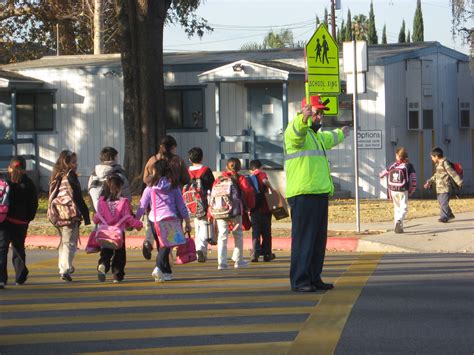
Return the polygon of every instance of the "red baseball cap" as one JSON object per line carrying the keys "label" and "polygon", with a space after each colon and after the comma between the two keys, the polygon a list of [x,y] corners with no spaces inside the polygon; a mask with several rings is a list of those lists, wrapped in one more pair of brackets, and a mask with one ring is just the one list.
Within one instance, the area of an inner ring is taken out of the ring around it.
{"label": "red baseball cap", "polygon": [[[311,106],[317,109],[322,110],[329,110],[329,108],[325,106],[325,105],[322,101],[320,96],[310,96],[310,100]],[[307,105],[306,98],[304,98],[301,102],[301,108],[303,108]]]}

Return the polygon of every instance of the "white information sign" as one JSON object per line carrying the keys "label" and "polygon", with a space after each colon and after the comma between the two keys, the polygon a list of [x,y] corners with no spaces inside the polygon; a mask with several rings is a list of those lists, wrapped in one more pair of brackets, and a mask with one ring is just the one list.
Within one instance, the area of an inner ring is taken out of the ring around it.
{"label": "white information sign", "polygon": [[359,130],[357,133],[358,148],[361,149],[381,149],[382,147],[382,131],[380,130]]}

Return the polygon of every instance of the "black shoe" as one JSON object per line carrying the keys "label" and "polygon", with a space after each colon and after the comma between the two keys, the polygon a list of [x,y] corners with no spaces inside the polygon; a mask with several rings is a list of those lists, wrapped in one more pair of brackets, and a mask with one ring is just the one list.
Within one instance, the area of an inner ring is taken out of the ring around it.
{"label": "black shoe", "polygon": [[294,288],[292,288],[292,291],[295,292],[314,292],[316,291],[316,287],[312,286],[305,286]]}
{"label": "black shoe", "polygon": [[265,255],[263,259],[264,259],[265,262],[268,262],[274,260],[276,257],[277,256],[273,253],[272,253],[268,255]]}
{"label": "black shoe", "polygon": [[76,267],[72,266],[71,267],[68,271],[69,274],[73,274],[75,272],[75,268]]}
{"label": "black shoe", "polygon": [[98,273],[98,281],[101,282],[105,282],[106,278],[106,271],[105,273],[106,268],[105,265],[101,264],[99,264],[97,269]]}
{"label": "black shoe", "polygon": [[399,219],[396,223],[395,227],[394,232],[398,234],[399,233],[401,233],[405,232],[403,230],[403,225],[401,221]]}
{"label": "black shoe", "polygon": [[146,260],[150,260],[152,255],[153,246],[152,245],[149,241],[146,240],[143,244],[142,251],[143,256]]}
{"label": "black shoe", "polygon": [[316,290],[330,290],[334,288],[334,285],[330,283],[325,283],[321,281],[319,282],[314,284],[313,286],[314,286]]}
{"label": "black shoe", "polygon": [[254,262],[258,262],[259,261],[259,257],[257,256],[252,256],[251,260],[249,261]]}
{"label": "black shoe", "polygon": [[199,263],[203,263],[206,262],[206,258],[204,254],[201,250],[199,250],[195,253],[197,253],[197,260]]}
{"label": "black shoe", "polygon": [[61,280],[68,282],[72,282],[72,279],[69,273],[65,273],[61,275]]}
{"label": "black shoe", "polygon": [[448,220],[455,219],[455,215],[452,213],[450,213],[448,217]]}
{"label": "black shoe", "polygon": [[438,221],[442,223],[448,223],[449,219],[446,217],[442,217],[444,218],[439,218]]}

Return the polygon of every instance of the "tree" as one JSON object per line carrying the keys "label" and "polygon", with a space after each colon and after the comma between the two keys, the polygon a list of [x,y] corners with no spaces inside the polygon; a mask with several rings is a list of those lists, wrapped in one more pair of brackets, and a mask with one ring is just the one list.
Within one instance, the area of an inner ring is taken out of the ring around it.
{"label": "tree", "polygon": [[320,24],[320,20],[318,16],[316,14],[316,30],[318,28]]}
{"label": "tree", "polygon": [[337,40],[336,40],[339,46],[343,45],[342,44],[345,40],[345,27],[344,20],[342,20],[341,24],[338,28],[337,33]]}
{"label": "tree", "polygon": [[408,29],[406,39],[406,43],[410,43],[411,41],[411,37],[410,32]]}
{"label": "tree", "polygon": [[399,34],[398,39],[398,43],[404,43],[406,42],[405,27],[405,22],[403,19],[402,24]]}
{"label": "tree", "polygon": [[368,30],[368,20],[366,16],[362,14],[360,14],[353,17],[352,28],[353,35],[356,40],[367,40]]}
{"label": "tree", "polygon": [[325,8],[324,15],[324,23],[326,26],[327,29],[329,27],[328,12],[327,8]]}
{"label": "tree", "polygon": [[375,23],[375,17],[373,7],[373,3],[371,0],[370,8],[368,24],[368,44],[378,44],[378,38]]}
{"label": "tree", "polygon": [[123,74],[124,96],[123,108],[125,139],[125,145],[124,166],[128,173],[132,189],[136,191],[140,191],[142,168],[147,158],[157,151],[160,139],[165,133],[165,127],[163,67],[163,30],[166,22],[179,22],[184,28],[188,35],[197,34],[201,37],[205,31],[211,30],[206,21],[199,18],[194,13],[200,4],[200,0],[166,0],[162,1],[146,0],[118,0],[121,40],[123,45],[121,58]]}
{"label": "tree", "polygon": [[283,29],[279,32],[272,31],[268,32],[261,44],[254,42],[247,43],[241,46],[241,50],[260,50],[276,48],[297,48],[304,47],[304,43],[295,43],[294,40],[292,31],[288,29]]}
{"label": "tree", "polygon": [[352,25],[352,19],[350,9],[348,11],[346,25],[345,37],[345,41],[351,41],[353,40]]}
{"label": "tree", "polygon": [[422,12],[421,7],[421,0],[417,0],[417,6],[415,12],[413,23],[413,37],[412,35],[413,42],[423,42],[424,40],[424,28]]}
{"label": "tree", "polygon": [[382,44],[387,44],[386,28],[386,25],[384,24],[382,35]]}
{"label": "tree", "polygon": [[[45,0],[39,1],[9,0],[0,5],[0,31],[2,35],[3,49],[1,57],[2,62],[13,62],[21,60],[36,59],[48,53],[53,53],[57,51],[56,44],[59,43],[59,54],[86,54],[93,53],[93,43],[100,37],[105,53],[115,53],[120,50],[117,15],[114,0]],[[98,27],[94,22],[97,18],[101,19],[102,28]],[[96,1],[102,8],[96,10]]]}
{"label": "tree", "polygon": [[452,24],[451,31],[454,38],[457,34],[461,34],[466,40],[471,42],[471,50],[472,50],[474,35],[474,27],[471,23],[471,29],[465,27],[465,23],[471,19],[473,15],[473,10],[471,0],[450,0],[452,19]]}

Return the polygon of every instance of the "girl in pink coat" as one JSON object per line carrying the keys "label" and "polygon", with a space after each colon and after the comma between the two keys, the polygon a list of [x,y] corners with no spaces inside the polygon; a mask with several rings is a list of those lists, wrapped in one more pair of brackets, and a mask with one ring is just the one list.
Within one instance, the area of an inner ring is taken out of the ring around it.
{"label": "girl in pink coat", "polygon": [[[102,195],[99,199],[97,207],[97,212],[92,221],[96,224],[116,225],[123,230],[122,236],[125,240],[125,228],[134,228],[138,230],[142,229],[142,222],[137,219],[132,215],[130,203],[127,198],[121,196],[123,181],[121,177],[117,175],[110,175],[106,181]],[[123,281],[125,273],[126,256],[125,241],[123,239],[122,247],[118,249],[102,248],[101,250],[97,268],[98,272],[98,280],[103,283],[106,279],[106,273],[112,268],[114,282],[119,282]]]}

